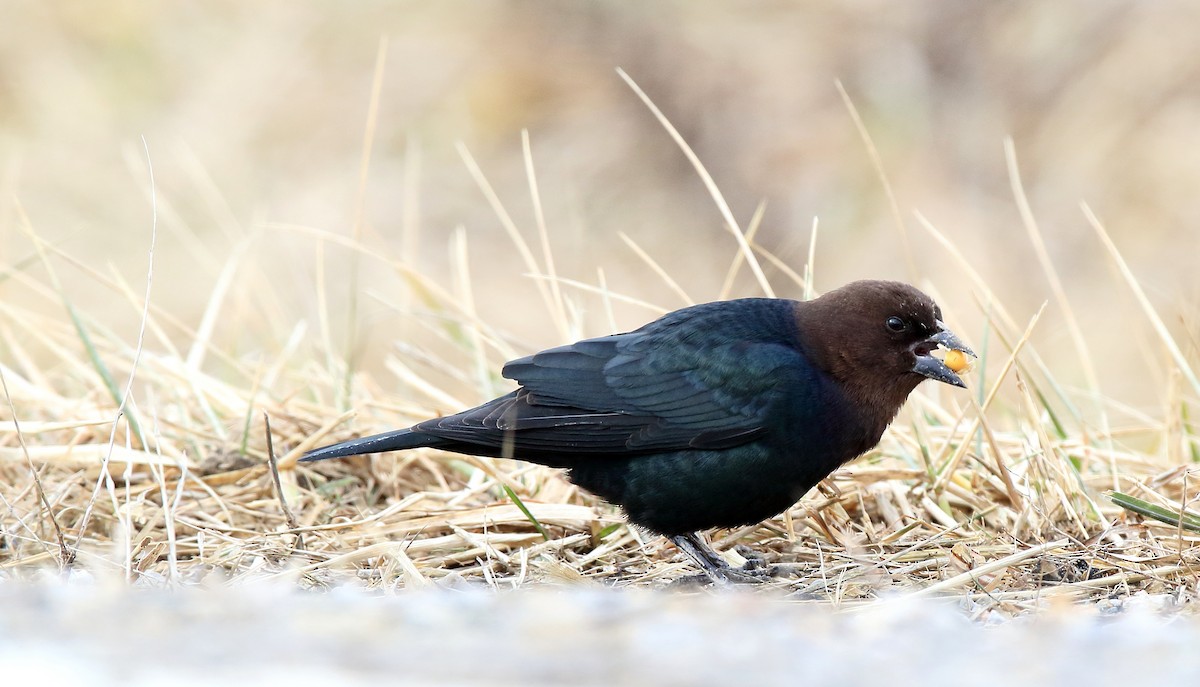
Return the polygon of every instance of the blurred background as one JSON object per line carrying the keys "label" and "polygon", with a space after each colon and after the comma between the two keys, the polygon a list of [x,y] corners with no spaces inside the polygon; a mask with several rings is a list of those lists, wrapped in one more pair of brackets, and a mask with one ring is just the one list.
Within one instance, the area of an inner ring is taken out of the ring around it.
{"label": "blurred background", "polygon": [[[677,146],[615,70],[621,67],[655,101],[708,168],[743,229],[762,202],[766,204],[757,241],[802,273],[814,218],[819,218],[815,285],[819,292],[867,276],[909,280],[936,294],[955,329],[976,344],[986,336],[979,290],[916,218],[918,212],[949,238],[1022,326],[1051,292],[1018,213],[1005,160],[1004,139],[1012,137],[1029,201],[1094,357],[1104,395],[1157,414],[1171,367],[1167,355],[1079,208],[1082,200],[1095,209],[1179,343],[1195,356],[1200,210],[1200,5],[1184,2],[704,2],[242,2],[106,3],[3,0],[0,24],[0,265],[45,284],[45,273],[22,226],[101,273],[119,275],[141,293],[150,234],[149,186],[140,136],[148,141],[160,207],[153,302],[187,324],[197,324],[223,270],[234,264],[229,298],[212,338],[232,354],[274,355],[302,319],[316,332],[324,302],[326,341],[341,344],[351,301],[360,333],[350,352],[364,371],[376,370],[415,317],[409,281],[390,261],[400,261],[462,297],[453,235],[462,228],[475,308],[522,353],[563,342],[525,264],[459,151],[465,148],[537,255],[537,222],[521,144],[526,129],[558,274],[618,291],[672,310],[685,302],[624,243],[622,232],[655,259],[696,302],[716,298],[737,248],[711,197]],[[104,326],[134,339],[141,308],[74,265],[58,260],[59,277],[76,308]],[[1085,383],[1061,310],[1052,301],[1033,341],[1064,383]],[[584,336],[612,331],[603,298],[564,285]],[[903,231],[836,84],[839,80],[865,122],[893,188]],[[25,280],[8,278],[0,286],[5,303],[57,310],[62,300]],[[638,327],[654,312],[618,303],[613,316],[619,328]],[[802,289],[767,264],[778,294],[798,298]],[[358,255],[327,235],[347,237],[387,260]],[[745,268],[733,295],[760,294]],[[315,335],[296,358],[317,358],[323,340]]]}

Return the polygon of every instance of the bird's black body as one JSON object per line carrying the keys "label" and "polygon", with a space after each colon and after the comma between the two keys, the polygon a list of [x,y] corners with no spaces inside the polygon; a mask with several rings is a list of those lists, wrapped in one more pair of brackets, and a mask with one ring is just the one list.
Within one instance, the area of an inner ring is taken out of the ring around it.
{"label": "bird's black body", "polygon": [[[746,299],[697,305],[671,313],[632,332],[582,341],[509,362],[502,373],[519,384],[518,390],[475,408],[400,430],[315,450],[305,460],[428,446],[473,455],[511,457],[568,470],[572,482],[624,508],[631,522],[670,536],[711,528],[751,524],[782,512],[838,466],[873,447],[911,390],[926,376],[961,385],[961,380],[928,353],[939,344],[966,350],[940,323],[940,313],[930,299],[911,287],[891,282],[858,282],[808,303],[779,299]],[[898,317],[906,325],[904,331],[888,329]]]}

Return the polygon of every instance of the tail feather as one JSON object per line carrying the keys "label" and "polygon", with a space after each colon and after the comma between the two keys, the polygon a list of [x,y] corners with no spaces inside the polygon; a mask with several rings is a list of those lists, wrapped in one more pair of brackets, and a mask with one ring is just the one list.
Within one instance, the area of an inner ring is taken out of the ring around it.
{"label": "tail feather", "polygon": [[415,448],[439,446],[446,441],[437,437],[408,429],[401,429],[343,442],[312,450],[304,455],[299,461],[310,462],[357,455]]}

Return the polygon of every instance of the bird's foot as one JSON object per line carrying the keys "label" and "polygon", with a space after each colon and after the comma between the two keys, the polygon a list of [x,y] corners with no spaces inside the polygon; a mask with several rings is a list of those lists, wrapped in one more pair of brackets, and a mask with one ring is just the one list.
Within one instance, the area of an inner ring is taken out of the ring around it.
{"label": "bird's foot", "polygon": [[767,573],[769,577],[778,575],[778,571],[776,567],[770,564],[763,553],[748,546],[739,544],[734,549],[745,561],[741,568],[744,571],[751,572],[758,571]]}
{"label": "bird's foot", "polygon": [[762,557],[756,553],[752,556],[742,555],[748,560],[740,569],[730,565],[695,533],[671,536],[671,541],[703,570],[705,577],[714,584],[721,586],[730,586],[734,584],[759,584],[774,576],[776,572],[775,568],[766,564]]}
{"label": "bird's foot", "polygon": [[744,566],[741,568],[735,568],[731,567],[721,572],[729,583],[742,584],[760,584],[765,582],[776,576],[777,573],[774,567],[748,568]]}

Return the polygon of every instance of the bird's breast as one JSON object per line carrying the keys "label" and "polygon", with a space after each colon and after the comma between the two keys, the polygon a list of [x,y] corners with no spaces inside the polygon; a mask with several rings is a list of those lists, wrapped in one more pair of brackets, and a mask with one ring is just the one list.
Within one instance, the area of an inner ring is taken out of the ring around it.
{"label": "bird's breast", "polygon": [[765,441],[773,448],[773,453],[804,481],[812,480],[814,484],[839,466],[869,450],[877,444],[890,418],[880,421],[876,414],[855,404],[834,384],[819,376],[809,379],[793,393],[785,393],[767,413]]}

